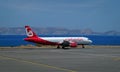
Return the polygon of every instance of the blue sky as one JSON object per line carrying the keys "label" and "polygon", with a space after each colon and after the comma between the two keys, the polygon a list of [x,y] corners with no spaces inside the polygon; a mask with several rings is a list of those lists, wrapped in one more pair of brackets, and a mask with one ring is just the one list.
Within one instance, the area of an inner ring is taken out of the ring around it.
{"label": "blue sky", "polygon": [[99,32],[103,32],[107,31],[112,30],[120,31],[120,0],[0,0],[0,27],[24,27],[25,25],[29,25],[33,27],[52,27],[72,29],[84,29],[89,28],[95,31]]}

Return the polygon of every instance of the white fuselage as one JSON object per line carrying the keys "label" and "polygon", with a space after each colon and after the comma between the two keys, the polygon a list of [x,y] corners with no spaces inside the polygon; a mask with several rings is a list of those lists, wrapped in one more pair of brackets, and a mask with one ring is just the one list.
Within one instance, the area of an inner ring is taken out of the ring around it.
{"label": "white fuselage", "polygon": [[71,42],[75,42],[79,45],[80,44],[86,44],[84,45],[89,44],[91,44],[93,42],[86,37],[39,37],[41,38],[48,41],[52,42],[61,43],[65,40]]}

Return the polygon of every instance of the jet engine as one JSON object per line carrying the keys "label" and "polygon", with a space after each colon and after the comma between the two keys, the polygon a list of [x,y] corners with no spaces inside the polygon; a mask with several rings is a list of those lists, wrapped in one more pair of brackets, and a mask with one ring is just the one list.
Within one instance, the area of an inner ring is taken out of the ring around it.
{"label": "jet engine", "polygon": [[77,47],[77,43],[75,42],[63,41],[61,45],[63,49],[64,48],[69,46],[72,47]]}
{"label": "jet engine", "polygon": [[63,49],[64,48],[67,47],[71,44],[69,43],[71,42],[67,41],[64,40],[61,45]]}
{"label": "jet engine", "polygon": [[70,42],[70,47],[77,47],[77,43],[75,42]]}

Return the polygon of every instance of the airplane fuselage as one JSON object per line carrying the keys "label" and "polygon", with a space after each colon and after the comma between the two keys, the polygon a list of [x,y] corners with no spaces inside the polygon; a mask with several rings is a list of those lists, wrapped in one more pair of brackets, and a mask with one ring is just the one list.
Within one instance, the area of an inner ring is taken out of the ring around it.
{"label": "airplane fuselage", "polygon": [[81,44],[85,44],[86,45],[92,43],[92,41],[85,37],[39,37],[41,38],[48,41],[57,43],[61,43],[65,40],[66,41],[76,42],[78,45]]}

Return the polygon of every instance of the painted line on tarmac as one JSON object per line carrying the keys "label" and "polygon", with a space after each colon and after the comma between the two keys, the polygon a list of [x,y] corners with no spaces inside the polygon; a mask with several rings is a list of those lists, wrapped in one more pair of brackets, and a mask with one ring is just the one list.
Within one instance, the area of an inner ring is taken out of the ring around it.
{"label": "painted line on tarmac", "polygon": [[42,66],[45,67],[55,69],[63,71],[72,72],[78,72],[73,70],[62,68],[58,67],[45,64],[35,62],[24,60],[19,59],[10,57],[4,56],[0,56],[0,58],[2,58],[15,61],[27,63],[34,65]]}

